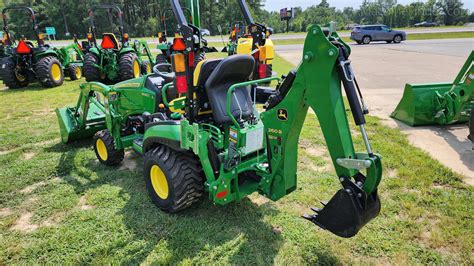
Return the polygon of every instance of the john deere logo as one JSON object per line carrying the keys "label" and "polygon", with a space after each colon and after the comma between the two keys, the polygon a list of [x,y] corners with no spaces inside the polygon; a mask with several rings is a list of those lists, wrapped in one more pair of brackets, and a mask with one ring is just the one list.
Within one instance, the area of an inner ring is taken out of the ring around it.
{"label": "john deere logo", "polygon": [[278,111],[277,116],[279,120],[283,121],[287,121],[288,119],[288,111],[285,109],[278,109]]}

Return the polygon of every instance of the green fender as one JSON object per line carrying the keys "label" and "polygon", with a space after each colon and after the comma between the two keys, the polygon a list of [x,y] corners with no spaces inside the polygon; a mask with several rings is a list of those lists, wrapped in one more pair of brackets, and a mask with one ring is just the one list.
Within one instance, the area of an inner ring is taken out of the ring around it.
{"label": "green fender", "polygon": [[98,48],[94,47],[92,48],[91,49],[90,47],[89,52],[99,57],[100,56],[100,52]]}
{"label": "green fender", "polygon": [[174,149],[179,150],[181,149],[181,127],[180,122],[176,121],[178,123],[171,122],[174,124],[168,124],[171,123],[167,121],[165,122],[157,122],[154,126],[154,123],[151,123],[151,126],[147,124],[147,128],[144,135],[143,148],[143,154],[149,150],[159,144],[168,146]]}
{"label": "green fender", "polygon": [[52,49],[48,49],[48,50],[36,54],[36,58],[38,59],[48,56],[53,56],[58,57],[58,55],[57,51],[56,51]]}
{"label": "green fender", "polygon": [[126,47],[122,48],[119,52],[119,56],[120,55],[127,53],[132,52],[136,53],[135,52],[134,48],[130,47]]}

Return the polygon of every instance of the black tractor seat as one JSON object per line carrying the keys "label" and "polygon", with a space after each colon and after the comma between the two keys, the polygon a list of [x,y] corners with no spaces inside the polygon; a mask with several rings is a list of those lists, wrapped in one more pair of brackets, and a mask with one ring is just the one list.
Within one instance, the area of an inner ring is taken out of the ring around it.
{"label": "black tractor seat", "polygon": [[[162,96],[162,89],[165,84],[168,83],[165,79],[160,76],[156,74],[151,74],[147,76],[145,83],[145,88],[146,88],[154,92],[155,92],[155,111],[158,111],[159,107],[160,104],[163,103]],[[177,91],[173,86],[167,89],[167,99],[170,101],[178,96]]]}
{"label": "black tractor seat", "polygon": [[[231,118],[227,114],[226,110],[227,92],[230,87],[234,84],[249,81],[252,77],[255,64],[254,58],[248,55],[234,55],[223,59],[215,60],[211,60],[201,63],[201,67],[197,66],[197,72],[195,76],[195,85],[199,86],[203,84],[211,106],[214,121],[219,124],[228,124],[232,122]],[[253,114],[253,105],[250,94],[250,86],[235,89],[231,102],[231,111],[233,116],[237,119],[247,120]]]}

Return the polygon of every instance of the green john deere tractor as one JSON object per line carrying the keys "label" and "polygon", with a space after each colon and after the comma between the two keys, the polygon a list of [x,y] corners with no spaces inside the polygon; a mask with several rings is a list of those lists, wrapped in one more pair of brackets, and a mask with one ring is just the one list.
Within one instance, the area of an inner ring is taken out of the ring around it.
{"label": "green john deere tractor", "polygon": [[[37,80],[45,87],[54,87],[62,85],[65,72],[70,76],[72,80],[80,78],[82,59],[82,52],[76,41],[75,43],[59,49],[52,47],[44,42],[43,34],[39,33],[34,12],[30,7],[8,7],[2,10],[4,29],[4,39],[0,48],[1,59],[0,64],[0,76],[6,86],[13,89],[16,88],[26,87],[29,83]],[[25,38],[20,38],[19,42],[16,42],[11,35],[8,25],[7,14],[10,11],[25,11],[30,15],[34,33],[36,40],[36,45]]]}
{"label": "green john deere tractor", "polygon": [[[99,161],[107,165],[117,165],[122,161],[125,148],[130,147],[144,156],[144,170],[145,182],[153,202],[163,211],[174,213],[192,206],[205,194],[216,204],[225,205],[257,192],[273,200],[277,200],[297,189],[297,154],[299,137],[309,106],[317,114],[337,175],[342,187],[322,209],[313,208],[316,214],[303,216],[309,221],[341,237],[351,237],[380,212],[381,206],[377,191],[382,175],[381,156],[373,152],[365,128],[365,120],[349,59],[350,50],[330,25],[329,29],[315,25],[310,27],[305,41],[302,64],[281,80],[276,77],[254,80],[250,80],[256,60],[249,55],[234,55],[224,59],[206,60],[195,66],[192,59],[200,29],[187,23],[177,0],[171,0],[187,48],[171,56],[173,73],[167,73],[173,81],[166,83],[158,72],[133,82],[129,81],[110,86],[92,82],[83,84],[77,107],[57,109],[62,140],[66,142],[78,138],[94,135],[94,148]],[[276,90],[265,98],[265,111],[258,112],[248,86],[279,79]],[[359,126],[367,151],[355,152],[341,89],[342,81],[355,122]],[[181,97],[170,99],[167,93],[172,90]]]}
{"label": "green john deere tractor", "polygon": [[[139,77],[142,75],[150,73],[155,62],[147,43],[143,41],[136,40],[132,42],[127,34],[124,30],[123,13],[117,5],[99,5],[92,8],[89,12],[90,28],[87,36],[88,40],[84,62],[84,75],[87,81],[116,82]],[[96,28],[94,14],[99,9],[106,10],[110,16],[111,13],[116,14],[118,21],[118,27],[120,43],[114,33],[103,33],[100,46],[97,42],[96,36]],[[143,60],[144,56],[148,60]]]}
{"label": "green john deere tractor", "polygon": [[401,121],[410,126],[435,125],[447,125],[459,123],[468,123],[470,131],[469,138],[474,144],[474,52],[473,50],[453,82],[448,83],[430,84],[407,84],[402,98],[397,107],[391,115],[394,118]]}

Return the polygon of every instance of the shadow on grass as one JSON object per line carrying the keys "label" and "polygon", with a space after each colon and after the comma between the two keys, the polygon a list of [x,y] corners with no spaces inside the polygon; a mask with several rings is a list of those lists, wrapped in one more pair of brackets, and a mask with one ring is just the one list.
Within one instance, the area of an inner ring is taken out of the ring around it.
{"label": "shadow on grass", "polygon": [[[247,199],[224,206],[216,206],[209,200],[205,199],[191,208],[177,214],[168,214],[161,211],[151,202],[142,177],[142,158],[136,155],[126,159],[136,161],[137,168],[132,170],[116,167],[109,167],[102,165],[95,160],[83,162],[78,162],[76,156],[78,151],[90,144],[91,140],[85,140],[68,145],[58,144],[52,147],[50,151],[63,152],[57,167],[58,176],[63,176],[63,180],[72,185],[77,194],[83,194],[87,191],[105,185],[112,185],[120,188],[119,198],[126,199],[123,207],[118,208],[116,215],[120,215],[128,233],[132,237],[131,242],[143,244],[133,252],[133,256],[120,259],[121,263],[137,263],[154,261],[160,263],[175,264],[181,262],[213,263],[217,261],[241,264],[255,263],[264,264],[274,263],[277,255],[283,244],[283,236],[271,225],[271,217],[275,216],[280,212],[269,203],[258,205]],[[321,252],[316,254],[320,260],[329,263],[338,263],[337,259],[329,254]],[[102,252],[106,254],[112,254],[125,247],[110,243]],[[91,178],[91,172],[98,175]],[[77,162],[83,166],[77,167]]]}
{"label": "shadow on grass", "polygon": [[28,91],[41,91],[50,89],[54,89],[55,88],[50,88],[44,87],[39,83],[37,82],[33,82],[35,83],[31,83],[27,86],[22,88],[12,89],[7,87],[1,88],[0,89],[0,94],[4,94],[17,93]]}

